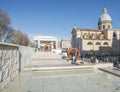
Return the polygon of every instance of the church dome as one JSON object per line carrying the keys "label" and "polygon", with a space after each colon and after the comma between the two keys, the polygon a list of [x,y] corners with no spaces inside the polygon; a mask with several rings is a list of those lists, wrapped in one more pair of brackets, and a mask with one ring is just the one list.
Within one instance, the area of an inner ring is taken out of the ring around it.
{"label": "church dome", "polygon": [[105,8],[103,8],[102,14],[100,18],[99,19],[98,23],[106,21],[112,21],[111,17],[110,16],[107,12],[107,9]]}

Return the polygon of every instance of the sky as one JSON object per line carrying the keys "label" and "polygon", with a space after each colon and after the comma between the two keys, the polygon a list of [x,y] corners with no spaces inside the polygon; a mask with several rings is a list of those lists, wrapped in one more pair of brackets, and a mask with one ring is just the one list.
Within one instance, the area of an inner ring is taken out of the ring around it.
{"label": "sky", "polygon": [[0,0],[0,9],[7,13],[11,21],[11,26],[15,29],[20,30],[28,35],[32,42],[33,40],[33,36],[43,36],[41,35],[48,36],[54,36],[58,38],[58,40],[60,40],[66,38],[71,39],[72,35],[71,34],[73,27],[82,28],[93,28],[97,29],[97,26],[98,20],[102,13],[102,9],[105,7],[107,8],[108,12],[108,13],[111,17],[113,22],[113,28],[120,28],[120,0]]}

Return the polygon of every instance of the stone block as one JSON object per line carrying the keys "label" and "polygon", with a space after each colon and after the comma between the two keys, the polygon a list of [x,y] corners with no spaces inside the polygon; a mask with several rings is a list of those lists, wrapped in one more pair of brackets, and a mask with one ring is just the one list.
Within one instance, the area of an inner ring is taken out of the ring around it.
{"label": "stone block", "polygon": [[[33,49],[28,47],[22,46],[18,46],[10,44],[2,43],[0,43],[0,81],[2,78],[2,81],[0,82],[2,86],[1,87],[2,90],[7,84],[9,82],[15,78],[19,73],[19,62],[21,62],[21,68],[23,68],[28,62],[26,61],[30,60],[31,54],[32,56]],[[19,61],[19,56],[21,56],[21,61]]]}

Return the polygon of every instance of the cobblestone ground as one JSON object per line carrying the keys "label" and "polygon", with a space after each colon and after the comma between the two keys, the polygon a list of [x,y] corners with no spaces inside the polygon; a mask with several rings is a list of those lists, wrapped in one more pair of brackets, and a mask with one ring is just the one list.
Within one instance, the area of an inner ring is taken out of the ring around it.
{"label": "cobblestone ground", "polygon": [[[115,76],[105,72],[99,70],[94,68],[76,68],[66,69],[68,68],[60,69],[49,69],[48,67],[57,66],[61,66],[65,65],[66,67],[70,65],[71,64],[61,59],[61,56],[54,53],[51,54],[46,52],[47,53],[40,53],[38,52],[34,54],[31,60],[30,66],[28,70],[23,70],[18,77],[16,77],[13,81],[9,83],[5,89],[0,92],[120,92],[120,77]],[[32,68],[35,67],[39,67],[39,68],[43,67],[47,67],[47,68],[45,71],[44,69],[37,71],[33,71]],[[50,57],[53,56],[54,58]],[[104,67],[104,64],[103,65]]]}

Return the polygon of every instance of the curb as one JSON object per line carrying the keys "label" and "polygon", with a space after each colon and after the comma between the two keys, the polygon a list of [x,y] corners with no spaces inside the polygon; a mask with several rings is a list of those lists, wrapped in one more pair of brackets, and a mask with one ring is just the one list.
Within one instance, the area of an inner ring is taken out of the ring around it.
{"label": "curb", "polygon": [[36,68],[32,68],[32,71],[45,71],[49,70],[47,71],[52,70],[65,70],[78,69],[93,69],[93,67],[89,66],[78,66],[74,67],[76,66],[70,66],[72,67],[68,66],[66,67],[46,67],[40,68],[42,67]]}
{"label": "curb", "polygon": [[113,66],[110,64],[93,64],[89,65],[81,65],[67,66],[54,66],[50,67],[52,66],[48,66],[40,67],[42,66],[36,67],[34,67],[24,68],[24,70],[39,71],[53,70],[62,70],[75,69],[97,69],[102,68],[109,67]]}
{"label": "curb", "polygon": [[115,75],[119,77],[120,77],[120,74],[114,72],[106,69],[101,68],[97,68],[105,72],[109,73],[113,75]]}

